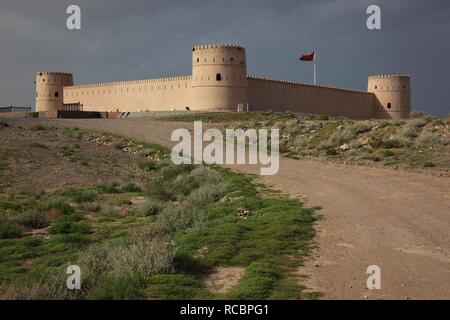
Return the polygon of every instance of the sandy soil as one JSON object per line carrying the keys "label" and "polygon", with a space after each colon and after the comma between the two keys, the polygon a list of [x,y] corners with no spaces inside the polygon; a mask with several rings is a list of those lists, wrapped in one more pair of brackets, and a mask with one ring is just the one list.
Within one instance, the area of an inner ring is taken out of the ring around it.
{"label": "sandy soil", "polygon": [[[330,163],[282,159],[279,174],[262,178],[263,182],[293,196],[306,197],[308,206],[320,205],[323,209],[318,212],[325,217],[316,225],[318,249],[299,273],[308,275],[307,285],[312,289],[322,292],[325,299],[450,299],[450,179],[422,174],[384,169],[349,166]],[[20,119],[12,121],[24,126],[38,122],[61,126],[68,126],[112,132],[140,140],[170,146],[170,133],[179,126],[189,128],[190,124],[155,122],[143,119],[111,120],[52,120]],[[366,290],[366,270],[369,265],[378,265],[381,269],[381,290]],[[233,168],[246,173],[259,173],[257,166],[234,166]]]}
{"label": "sandy soil", "polygon": [[0,151],[8,153],[6,170],[0,170],[0,188],[11,192],[20,191],[36,192],[49,191],[66,187],[95,186],[99,184],[125,180],[137,176],[142,179],[145,173],[136,166],[129,166],[129,162],[136,162],[140,160],[138,155],[123,152],[120,150],[86,141],[81,141],[75,138],[66,137],[62,132],[42,130],[37,131],[15,126],[0,128]]}

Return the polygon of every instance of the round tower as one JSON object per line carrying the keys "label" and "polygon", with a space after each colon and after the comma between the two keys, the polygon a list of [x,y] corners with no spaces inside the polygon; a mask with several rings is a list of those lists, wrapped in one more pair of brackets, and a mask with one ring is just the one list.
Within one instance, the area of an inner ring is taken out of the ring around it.
{"label": "round tower", "polygon": [[241,46],[231,45],[215,45],[211,44],[195,46],[192,50],[192,74],[193,110],[231,110],[236,111],[239,104],[246,105],[248,101],[247,94],[247,77],[245,48]]}
{"label": "round tower", "polygon": [[409,117],[411,110],[411,100],[410,77],[405,75],[380,75],[378,76],[371,76],[368,80],[368,92],[374,93],[376,98],[374,107],[376,116],[378,118],[405,118]]}
{"label": "round tower", "polygon": [[71,73],[55,72],[38,72],[36,75],[36,99],[35,112],[41,112],[54,111],[61,110],[63,105],[63,87],[73,85],[73,77]]}

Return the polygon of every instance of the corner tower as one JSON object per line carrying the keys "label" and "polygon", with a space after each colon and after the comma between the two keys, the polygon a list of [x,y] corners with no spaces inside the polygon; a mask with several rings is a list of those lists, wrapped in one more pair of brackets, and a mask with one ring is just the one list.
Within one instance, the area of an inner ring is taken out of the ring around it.
{"label": "corner tower", "polygon": [[377,118],[408,118],[411,111],[411,98],[410,77],[405,75],[381,75],[377,76],[371,76],[368,80],[368,92],[374,93],[376,97],[375,102],[375,113]]}
{"label": "corner tower", "polygon": [[73,85],[73,77],[71,73],[55,72],[38,72],[36,75],[36,97],[35,112],[41,112],[61,110],[63,103],[63,87]]}
{"label": "corner tower", "polygon": [[193,110],[237,110],[238,104],[242,104],[246,105],[248,101],[247,92],[247,81],[246,60],[245,47],[234,45],[218,45],[210,44],[195,46],[192,50],[192,78],[191,82],[193,97]]}

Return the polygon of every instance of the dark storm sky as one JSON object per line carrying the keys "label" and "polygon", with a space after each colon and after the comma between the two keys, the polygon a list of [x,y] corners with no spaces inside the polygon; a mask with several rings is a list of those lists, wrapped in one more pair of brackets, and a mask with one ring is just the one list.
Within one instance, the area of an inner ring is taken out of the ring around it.
{"label": "dark storm sky", "polygon": [[[245,45],[247,52],[248,74],[308,82],[312,82],[312,63],[300,63],[296,58],[300,52],[315,49],[318,53],[318,81],[323,84],[366,90],[368,74],[405,73],[412,77],[413,109],[425,111],[435,115],[447,115],[450,111],[450,0],[392,0],[388,1],[334,0],[311,1],[277,0],[221,0],[178,0],[80,0],[42,0],[38,1],[0,0],[0,105],[34,105],[34,73],[38,71],[73,71],[76,83],[82,83],[151,78],[163,76],[186,75],[191,73],[191,45],[205,43],[233,43]],[[79,32],[66,30],[66,9],[69,4],[78,4],[82,10],[82,28]],[[382,30],[370,32],[366,27],[366,9],[369,4],[379,4],[382,10]]]}

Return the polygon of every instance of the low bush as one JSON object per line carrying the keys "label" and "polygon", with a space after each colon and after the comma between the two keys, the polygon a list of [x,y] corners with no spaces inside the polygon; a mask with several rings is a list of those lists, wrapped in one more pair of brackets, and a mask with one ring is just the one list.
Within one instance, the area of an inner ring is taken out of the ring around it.
{"label": "low bush", "polygon": [[148,161],[146,162],[139,163],[138,167],[143,170],[145,170],[149,171],[157,169],[157,165],[153,162]]}
{"label": "low bush", "polygon": [[74,209],[62,199],[54,199],[47,203],[47,209],[51,210],[52,209],[59,211],[62,214],[66,214],[64,215],[70,214],[74,212]]}
{"label": "low bush", "polygon": [[176,177],[171,183],[171,188],[176,194],[186,196],[190,194],[194,190],[198,188],[202,185],[207,185],[211,186],[214,185],[223,184],[221,175],[215,171],[209,168],[202,166],[200,166],[188,173],[181,174]]}
{"label": "low bush", "polygon": [[351,124],[348,128],[352,133],[356,135],[371,131],[372,130],[372,126],[370,122],[366,121],[362,122],[358,122]]}
{"label": "low bush", "polygon": [[47,227],[50,223],[51,222],[47,212],[34,208],[31,209],[17,216],[16,221],[21,225],[27,228],[31,228],[35,229]]}
{"label": "low bush", "polygon": [[56,223],[49,228],[49,233],[54,234],[67,234],[76,233],[85,234],[90,233],[90,227],[88,223],[84,221],[84,217],[79,214],[74,213],[72,214],[66,215],[59,217]]}
{"label": "low bush", "polygon": [[99,210],[97,215],[104,218],[113,219],[117,218],[119,215],[117,211],[112,207],[108,205],[102,205],[100,210]]}
{"label": "low bush", "polygon": [[141,215],[148,216],[156,215],[160,213],[163,207],[163,205],[160,201],[154,200],[147,200],[139,209],[138,211]]}
{"label": "low bush", "polygon": [[242,300],[259,300],[266,299],[270,294],[278,278],[277,273],[273,271],[273,266],[263,263],[252,263],[246,270],[244,275],[235,289],[227,295],[227,298]]}
{"label": "low bush", "polygon": [[164,202],[168,201],[172,201],[176,199],[176,195],[175,194],[166,183],[162,180],[153,180],[148,184],[147,189],[147,193],[151,196],[159,200]]}
{"label": "low bush", "polygon": [[74,200],[78,203],[83,203],[92,202],[96,201],[98,196],[96,192],[93,190],[86,190],[82,191],[78,194],[74,195]]}
{"label": "low bush", "polygon": [[426,146],[432,147],[439,144],[442,141],[437,133],[429,132],[422,132],[418,138],[416,140],[417,145]]}
{"label": "low bush", "polygon": [[190,201],[198,205],[202,205],[219,200],[227,191],[227,187],[225,183],[221,182],[216,184],[206,184],[201,186],[190,193],[189,198]]}
{"label": "low bush", "polygon": [[419,135],[423,127],[428,123],[428,119],[426,118],[418,118],[410,120],[402,127],[402,129],[400,130],[400,134],[407,138],[411,138],[409,139],[415,138]]}
{"label": "low bush", "polygon": [[190,228],[198,228],[204,223],[206,218],[206,214],[204,210],[193,204],[189,202],[185,202],[181,204],[170,204],[164,207],[162,211],[158,216],[157,221],[161,228],[163,230],[167,232],[173,232]]}
{"label": "low bush", "polygon": [[128,244],[114,248],[109,253],[109,259],[111,266],[111,273],[118,276],[126,275],[131,276],[137,274],[148,276],[164,273],[171,272],[174,266],[173,264],[175,253],[175,247],[170,238],[161,236],[153,238],[142,237]]}
{"label": "low bush", "polygon": [[139,275],[129,276],[123,276],[115,277],[117,276],[106,275],[101,279],[97,289],[91,294],[90,294],[89,298],[95,300],[138,300],[144,298],[144,291],[146,284],[145,278]]}
{"label": "low bush", "polygon": [[67,275],[64,269],[46,274],[37,280],[27,284],[17,283],[9,284],[8,286],[0,290],[0,298],[8,300],[71,300],[84,298],[83,297],[84,290],[69,290],[66,285]]}
{"label": "low bush", "polygon": [[95,202],[90,202],[82,203],[80,204],[79,209],[83,211],[95,212],[99,212],[102,208],[102,203],[98,201],[93,201]]}
{"label": "low bush", "polygon": [[30,143],[30,147],[34,148],[45,149],[49,149],[48,146],[45,145],[41,143],[35,142],[31,144]]}
{"label": "low bush", "polygon": [[10,221],[6,221],[2,220],[0,220],[0,239],[6,239],[19,238],[22,234],[23,230],[20,226]]}
{"label": "low bush", "polygon": [[141,190],[141,188],[136,185],[136,184],[132,182],[130,182],[123,184],[118,187],[118,191],[121,193],[132,192],[140,192]]}
{"label": "low bush", "polygon": [[109,254],[111,249],[105,245],[99,244],[95,244],[82,251],[77,262],[81,269],[84,270],[84,274],[83,279],[84,279],[92,283],[95,283],[101,275],[111,270],[110,258]]}
{"label": "low bush", "polygon": [[101,184],[96,187],[101,193],[111,194],[115,194],[120,193],[118,189],[119,185],[118,183],[114,182],[113,183]]}
{"label": "low bush", "polygon": [[352,131],[352,130],[348,128],[344,128],[344,129],[337,130],[333,132],[329,138],[325,141],[319,144],[319,149],[326,150],[327,150],[338,147],[343,144],[349,142],[353,139],[355,135]]}

